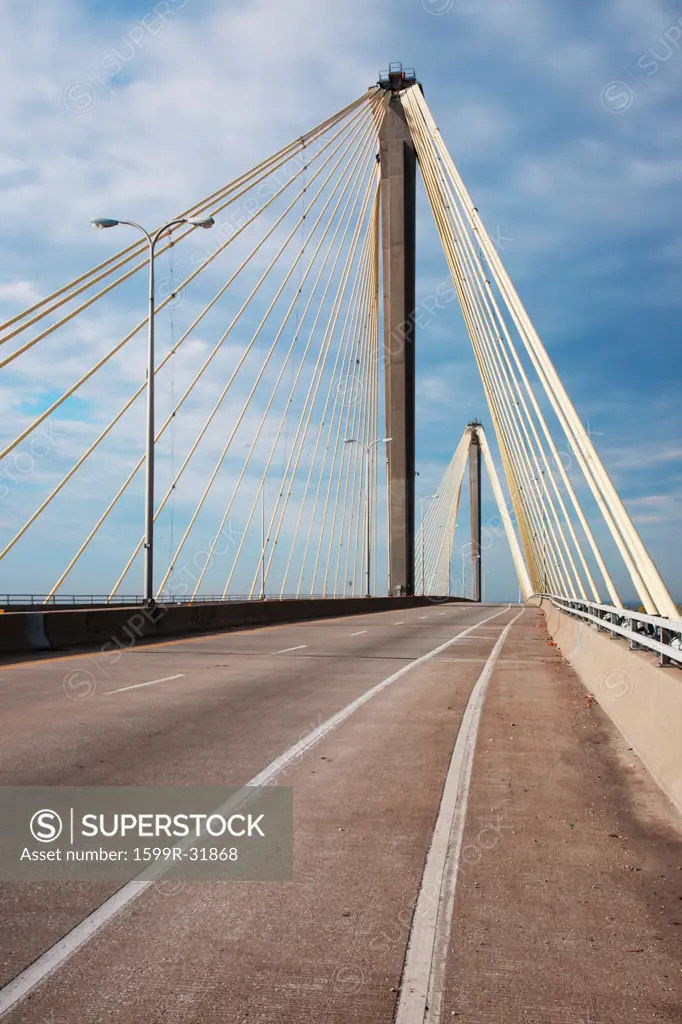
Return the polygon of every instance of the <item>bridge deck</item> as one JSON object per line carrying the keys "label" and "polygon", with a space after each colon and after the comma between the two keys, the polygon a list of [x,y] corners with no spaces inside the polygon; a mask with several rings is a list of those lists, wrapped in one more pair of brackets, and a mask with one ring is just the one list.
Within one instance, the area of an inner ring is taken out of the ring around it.
{"label": "bridge deck", "polygon": [[[389,1024],[407,993],[401,977],[409,940],[429,904],[421,878],[436,821],[447,809],[441,799],[460,722],[496,642],[519,608],[434,605],[425,609],[261,629],[135,649],[100,674],[86,658],[49,659],[4,668],[0,675],[3,738],[0,760],[4,785],[242,785],[320,723],[390,676],[470,627],[474,630],[386,686],[287,768],[277,781],[295,787],[294,883],[157,884],[110,919],[3,1018],[10,1022],[242,1022],[323,1021],[327,1024]],[[597,705],[586,700],[584,689],[541,629],[539,611],[526,608],[510,630],[493,668],[480,720],[452,915],[447,914],[447,876],[436,933],[436,950],[451,919],[449,950],[434,983],[442,1020],[545,1024],[552,1022],[643,1024],[678,1021],[682,992],[682,830],[678,817]],[[0,915],[7,925],[0,940],[0,984],[7,984],[115,892],[115,884],[5,884],[0,887]],[[431,961],[421,957],[409,982],[417,987],[428,979]]]}

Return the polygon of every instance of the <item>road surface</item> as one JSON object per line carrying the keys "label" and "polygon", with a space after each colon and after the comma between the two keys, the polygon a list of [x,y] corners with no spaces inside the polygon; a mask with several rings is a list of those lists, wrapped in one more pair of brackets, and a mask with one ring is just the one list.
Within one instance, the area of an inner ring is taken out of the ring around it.
{"label": "road surface", "polygon": [[0,886],[0,1008],[3,1024],[126,1022],[390,1024],[450,1021],[549,1024],[654,1024],[682,1019],[682,831],[678,817],[599,707],[548,641],[538,609],[436,604],[423,608],[205,636],[136,648],[117,659],[99,654],[38,659],[0,669],[1,773],[3,786],[244,785],[275,763],[278,783],[294,790],[294,870],[292,882],[156,882],[134,898],[116,883],[5,883]]}

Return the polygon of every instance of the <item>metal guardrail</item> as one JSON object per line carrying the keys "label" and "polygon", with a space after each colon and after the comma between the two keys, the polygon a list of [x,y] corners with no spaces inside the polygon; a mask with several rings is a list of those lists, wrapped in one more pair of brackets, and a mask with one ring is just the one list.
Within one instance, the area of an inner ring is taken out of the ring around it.
{"label": "metal guardrail", "polygon": [[612,638],[619,636],[627,639],[630,649],[646,649],[658,654],[661,666],[674,665],[682,668],[682,620],[674,620],[617,607],[566,598],[550,594],[536,594],[532,596],[551,601],[557,608],[589,623],[599,631],[608,632]]}
{"label": "metal guardrail", "polygon": [[[116,595],[111,598],[107,595],[55,595],[51,596],[30,594],[0,594],[0,608],[28,607],[43,610],[52,608],[85,607],[102,607],[122,606],[139,607],[145,603],[141,595]],[[191,599],[185,596],[171,595],[161,595],[155,599],[158,605],[192,605],[210,603],[253,602],[291,600],[336,600],[340,597],[361,595],[325,595],[321,594],[305,595],[294,594],[255,596],[232,594],[227,596],[201,595]]]}

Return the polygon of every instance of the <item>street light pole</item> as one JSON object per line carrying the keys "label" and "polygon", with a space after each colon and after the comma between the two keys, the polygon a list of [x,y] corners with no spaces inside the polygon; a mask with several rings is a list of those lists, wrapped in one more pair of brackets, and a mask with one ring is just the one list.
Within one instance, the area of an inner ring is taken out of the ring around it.
{"label": "street light pole", "polygon": [[368,443],[352,438],[343,439],[345,444],[359,444],[363,447],[366,461],[365,490],[365,517],[366,539],[366,596],[371,598],[371,527],[370,494],[371,481],[370,476],[370,457],[372,448],[376,445],[382,443],[388,443],[393,439],[389,437],[376,439]]}
{"label": "street light pole", "polygon": [[155,265],[154,260],[156,243],[163,234],[182,224],[187,224],[208,229],[214,225],[214,218],[209,217],[184,217],[173,219],[151,233],[136,222],[106,218],[93,218],[90,223],[97,229],[105,229],[121,225],[131,226],[140,232],[147,241],[149,253],[148,343],[147,364],[146,454],[145,475],[144,604],[154,605],[153,562],[154,506],[154,448],[155,434],[154,415],[155,411],[154,390],[155,364]]}
{"label": "street light pole", "polygon": [[262,478],[261,487],[261,522],[262,542],[261,565],[261,599],[265,601],[265,558],[266,538],[265,515],[265,473]]}

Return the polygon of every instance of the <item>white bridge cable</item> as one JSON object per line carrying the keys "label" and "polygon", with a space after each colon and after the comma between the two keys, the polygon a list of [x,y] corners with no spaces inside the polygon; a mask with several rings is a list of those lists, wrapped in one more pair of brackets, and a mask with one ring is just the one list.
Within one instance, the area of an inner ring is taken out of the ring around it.
{"label": "white bridge cable", "polygon": [[[327,283],[305,345],[283,414],[280,420],[273,445],[263,472],[265,480],[286,421],[292,410],[293,396],[299,383],[326,299],[331,286],[340,257],[345,248],[346,238],[353,223],[353,213],[360,201],[361,191],[355,192],[356,178],[360,183],[363,169],[362,159],[369,154],[361,150],[356,159],[356,165],[348,179],[344,192],[350,190],[331,240],[315,286],[315,291],[332,253],[336,254],[332,265],[327,274]],[[212,563],[216,545],[230,514],[240,486],[254,452],[268,413],[291,353],[292,343],[270,400],[262,416],[248,453],[208,553],[207,560],[196,583],[192,597],[197,596],[207,570]],[[330,350],[331,338],[325,335],[317,357],[299,421],[299,427],[312,400],[313,405]],[[257,493],[242,536],[242,546],[255,511],[259,496]],[[340,242],[336,245],[338,235],[345,223],[345,227]],[[294,337],[294,343],[302,325],[305,312]],[[350,215],[346,217],[351,201],[353,205]],[[265,550],[261,549],[260,559],[264,558]],[[296,447],[297,435],[292,450]],[[343,284],[343,279],[339,284],[339,290]],[[264,540],[267,546],[267,532]]]}
{"label": "white bridge cable", "polygon": [[504,267],[492,241],[486,233],[479,215],[444,145],[423,99],[410,89],[429,127],[433,145],[437,148],[460,200],[470,225],[482,249],[528,354],[569,443],[645,607],[671,617],[676,612],[674,603],[597,454],[591,439],[585,430]]}
{"label": "white bridge cable", "polygon": [[[281,531],[284,523],[289,501],[293,493],[296,476],[303,451],[310,419],[304,415],[298,422],[295,436],[282,477],[276,501],[270,517],[267,535],[271,538],[270,549],[266,562],[265,576],[267,581],[275,555]],[[374,161],[375,137],[371,141],[369,154],[371,160],[367,168],[369,180],[364,188],[362,205],[356,221],[356,229],[351,245],[355,253],[364,226],[369,208],[377,187],[375,178]],[[256,581],[254,576],[250,594],[254,592]],[[335,383],[332,376],[331,387]]]}
{"label": "white bridge cable", "polygon": [[[0,362],[0,369],[14,360],[118,286],[129,279],[136,273],[148,264],[148,258],[144,260],[51,326],[21,346]],[[260,182],[269,176],[273,171],[288,161],[285,160],[248,183],[246,187],[215,208],[212,214],[217,214],[250,191]],[[232,234],[213,254],[205,259],[203,263],[178,286],[177,291],[182,290],[236,238]],[[180,233],[157,252],[157,257],[174,245],[199,229],[195,226],[191,226],[184,232],[179,224]],[[364,116],[366,111],[362,110],[350,120],[346,123],[338,134],[347,130],[359,116]],[[137,333],[149,321],[146,316],[137,326],[127,341]],[[157,311],[162,309],[173,299],[172,294],[157,305]],[[1,340],[7,340],[25,329],[28,324]],[[63,298],[53,309],[69,300]],[[52,310],[48,310],[35,319],[40,319]],[[371,108],[368,113],[371,119]]]}
{"label": "white bridge cable", "polygon": [[[442,537],[447,536],[447,553],[451,552],[454,538],[454,529],[458,504],[465,472],[471,437],[474,430],[479,440],[483,461],[488,473],[503,528],[509,545],[521,592],[524,600],[528,600],[534,592],[533,587],[494,463],[484,428],[479,424],[474,428],[467,426],[455,454],[444,473],[434,501],[440,502],[440,508],[434,513],[432,504],[424,519],[424,529],[433,537],[434,531],[438,538],[438,544],[442,543]],[[421,528],[417,532],[415,544],[415,579],[425,581],[420,591],[437,597],[441,590],[439,583],[441,570],[433,560],[429,563],[428,573],[421,564],[422,552],[422,539],[425,535]],[[450,523],[446,523],[443,509],[449,507],[451,512]],[[428,590],[425,584],[428,577],[429,583]],[[441,566],[445,560],[441,559]]]}
{"label": "white bridge cable", "polygon": [[[337,180],[316,219],[306,240],[287,271],[281,284],[246,347],[214,407],[205,422],[176,477],[155,513],[155,519],[159,515],[209,427],[245,361],[247,356],[255,344],[272,312],[305,252],[330,203],[343,182],[343,174]],[[287,239],[280,249],[268,268],[267,274],[296,233],[304,217],[310,214],[310,209],[320,196],[346,157],[349,145],[329,173],[310,203],[307,213],[303,215],[293,227]],[[278,340],[295,306],[298,295],[298,291],[292,301],[283,322],[259,372],[256,383],[260,381],[274,351]],[[143,544],[145,538],[141,538],[136,548],[111,592],[110,597],[114,596],[121,584]],[[217,467],[193,516],[192,525],[195,520],[215,478]],[[364,131],[360,137],[360,142],[355,141],[354,146],[361,145],[364,138],[373,129],[369,128]],[[263,276],[249,297],[247,304],[257,292],[265,276]],[[309,262],[305,272],[306,279],[312,267],[315,257],[314,255]],[[243,409],[239,420],[243,417],[250,397]],[[166,583],[167,573],[162,585]],[[356,153],[354,147],[350,153]],[[226,332],[230,331],[235,321]]]}
{"label": "white bridge cable", "polygon": [[[220,212],[290,160],[299,151],[305,148],[322,136],[330,128],[341,122],[354,111],[376,95],[376,89],[371,90],[325,121],[229,183],[176,216],[180,218],[201,215],[211,209],[213,214]],[[0,325],[0,333],[38,310],[42,311],[18,328],[0,338],[0,344],[5,343],[84,291],[146,251],[147,245],[145,239],[134,242],[25,310]],[[198,229],[194,226],[188,226],[184,233],[176,237],[175,243]],[[146,259],[131,272],[114,283],[113,287],[147,264]],[[90,298],[83,308],[100,298],[104,292]],[[170,247],[171,242],[157,251],[159,256]],[[60,325],[53,325],[49,333]]]}
{"label": "white bridge cable", "polygon": [[[296,594],[300,595],[306,570],[308,556],[317,520],[317,510],[330,451],[335,459],[338,452],[344,415],[347,420],[347,402],[334,400],[330,417],[328,418],[329,405],[333,398],[331,388],[326,397],[321,419],[322,427],[326,426],[326,431],[318,431],[304,489],[296,532],[300,526],[302,511],[307,507],[308,497],[322,441],[322,454],[312,506],[309,516],[309,527],[305,538],[304,549],[300,557],[300,570]],[[342,331],[348,344],[344,343],[340,380],[344,381],[344,398],[350,382],[351,392],[355,389],[357,359],[363,352],[361,335],[357,328],[362,311],[365,307],[371,286],[371,240],[367,237],[363,250],[363,262],[362,273],[356,278],[352,303],[348,307]],[[323,517],[319,529],[320,539],[324,536],[328,499],[323,505]],[[310,593],[315,593],[315,585],[317,562],[317,556],[311,579]],[[290,567],[294,549],[292,545],[285,575],[285,584]],[[333,476],[334,460],[328,476],[328,490]]]}
{"label": "white bridge cable", "polygon": [[[322,379],[321,375],[315,384],[314,397],[298,420],[296,431],[278,487],[276,500],[270,514],[267,534],[269,546],[265,568],[265,577],[266,581],[272,569],[290,501],[295,491],[297,474],[304,451],[308,432]],[[372,164],[368,166],[369,179],[365,187],[361,209],[357,219],[350,250],[355,254],[362,231],[367,209],[374,191]],[[331,318],[335,322],[341,307],[337,301],[332,308]],[[342,345],[347,323],[347,319],[342,329],[340,345]],[[329,389],[334,386],[335,379],[332,373]],[[251,586],[251,595],[254,591],[256,581],[255,576]],[[329,321],[325,334],[331,336]],[[347,310],[347,316],[354,300],[353,296]],[[315,455],[312,456],[311,469],[313,469]],[[328,391],[325,410],[329,399],[330,391]],[[296,532],[292,541],[293,546],[296,542]],[[349,259],[346,266],[350,270],[351,264]]]}
{"label": "white bridge cable", "polygon": [[[139,397],[146,391],[146,382],[142,382],[136,390],[64,477],[23,525],[12,539],[0,553],[0,560],[6,555],[107,436]],[[238,267],[159,362],[155,369],[155,377],[176,353],[206,315],[258,253],[296,204],[300,196],[300,191]],[[230,332],[226,332],[214,347],[209,355],[155,438],[155,444],[162,437],[170,423],[205,372],[227,339]],[[232,242],[256,220],[303,172],[308,164],[298,171],[234,233],[221,249]],[[308,188],[347,140],[342,139],[332,151],[306,186]],[[28,431],[16,439],[15,446],[42,420],[44,416],[32,424]],[[124,486],[123,491],[144,462],[142,455],[135,468],[133,474]],[[56,408],[56,403],[45,415]],[[363,121],[356,126],[359,131]],[[49,596],[59,587],[58,583]]]}
{"label": "white bridge cable", "polygon": [[[374,559],[369,565],[368,593],[376,593],[377,527],[376,513],[378,486],[378,444],[373,443],[379,436],[378,348],[379,258],[379,230],[380,190],[377,190],[371,225],[372,251],[371,256],[372,275],[368,309],[369,355],[365,376],[367,388],[370,393],[370,414],[364,442],[370,445],[368,474],[362,466],[361,479],[366,489],[366,479],[369,478],[369,492],[366,496],[367,508],[362,510],[362,520],[358,518],[357,529],[362,529],[363,541],[359,567],[356,563],[353,573],[353,582],[366,579],[368,562],[367,543],[367,530],[373,535],[372,548]],[[343,577],[343,595],[349,576],[350,545],[347,545]],[[334,597],[339,595],[340,557],[337,562],[337,570],[334,580]],[[343,525],[340,532],[340,539],[346,534]],[[339,557],[342,549],[340,543],[338,549]],[[361,513],[358,505],[358,517]],[[374,588],[371,582],[374,577]]]}
{"label": "white bridge cable", "polygon": [[446,596],[450,589],[450,564],[463,477],[467,462],[469,446],[469,435],[465,431],[449,464],[424,519],[417,532],[415,542],[416,578],[423,578],[423,592],[433,596]]}
{"label": "white bridge cable", "polygon": [[[562,475],[565,480],[565,472],[561,463],[560,459],[557,458],[556,461]],[[504,322],[500,315],[501,325],[508,340],[508,334]],[[580,549],[579,545],[576,545],[580,553],[581,561],[583,565],[585,564],[581,549]],[[509,345],[512,351],[515,358],[515,362],[519,363],[518,362],[518,357],[513,348],[513,346]],[[587,536],[594,550],[596,547],[592,537]],[[612,588],[612,583],[609,587],[610,581],[607,573],[605,577],[608,586],[611,591]],[[546,425],[540,420],[544,431],[547,435]],[[535,397],[531,396],[531,400],[537,410],[537,403],[534,402],[534,398]],[[579,518],[581,518],[581,523],[584,519],[581,511],[579,509]],[[457,212],[457,205],[453,199],[452,205]],[[575,543],[575,534],[573,530],[572,537]],[[543,453],[543,460],[547,457],[542,449]],[[429,150],[432,147],[426,146],[425,149]],[[468,238],[468,233],[463,232],[467,238]],[[531,422],[534,431],[534,426],[531,418]],[[601,561],[601,565],[603,568],[603,561]],[[476,256],[475,249],[474,251],[474,257]],[[600,556],[598,556],[598,560],[600,560]],[[574,504],[578,504],[575,501]],[[410,105],[408,102],[408,106]],[[487,294],[491,294],[490,292]]]}
{"label": "white bridge cable", "polygon": [[442,548],[444,534],[449,521],[452,509],[457,500],[458,486],[456,476],[456,455],[453,455],[439,486],[416,533],[415,542],[415,560],[418,564],[418,576],[422,581],[422,590],[428,593],[427,586],[431,589],[437,569],[439,552]]}
{"label": "white bridge cable", "polygon": [[[323,576],[322,596],[329,596],[331,563],[336,552],[336,569],[334,575],[334,590],[340,570],[342,556],[345,551],[344,576],[348,584],[349,566],[352,570],[352,595],[358,594],[358,566],[360,532],[358,528],[358,519],[365,495],[365,447],[368,442],[368,385],[371,361],[371,347],[370,324],[372,292],[372,278],[368,277],[363,303],[359,310],[358,331],[363,340],[362,355],[353,368],[353,384],[350,395],[355,399],[352,403],[352,420],[347,426],[346,437],[356,440],[357,444],[344,444],[345,438],[339,438],[341,463],[336,479],[336,494],[332,502],[333,512],[327,549],[327,558]],[[373,232],[374,216],[367,227]],[[334,544],[338,519],[338,543]],[[370,258],[370,274],[373,264],[373,254]],[[350,560],[351,549],[354,553],[352,564]],[[341,505],[341,490],[343,480],[343,497]],[[342,509],[340,519],[338,513],[340,504]],[[365,579],[362,571],[359,579]]]}
{"label": "white bridge cable", "polygon": [[[500,352],[506,367],[505,377],[512,380],[512,392],[517,394],[535,441],[531,448],[537,461],[536,449],[544,463],[544,472],[550,480],[591,591],[596,594],[597,590],[554,475],[550,461],[537,433],[536,427],[527,405],[524,393],[519,384],[507,353],[508,348],[524,383],[526,391],[550,448],[552,458],[563,479],[590,544],[604,574],[607,588],[613,590],[612,583],[568,478],[517,353],[491,287],[481,263],[477,249],[464,223],[457,203],[448,185],[442,166],[438,165],[440,185],[450,200],[448,207],[456,218],[457,235],[464,239],[469,255],[469,259],[475,270],[485,306],[489,315],[491,344],[494,349]],[[574,561],[571,547],[567,542],[559,521],[560,537],[570,563],[574,578],[583,594],[583,583]],[[536,474],[542,474],[543,470],[536,465]],[[523,417],[519,417],[523,429],[526,430]],[[430,147],[425,147],[428,155]]]}
{"label": "white bridge cable", "polygon": [[435,506],[436,515],[440,517],[438,542],[432,557],[430,568],[427,546],[427,578],[430,591],[437,595],[448,594],[450,579],[450,565],[452,550],[456,529],[456,522],[464,473],[467,463],[469,444],[469,437],[463,437],[455,453],[447,480],[447,487],[440,502],[436,499]]}
{"label": "white bridge cable", "polygon": [[[299,467],[319,390],[321,376],[316,383],[314,399],[298,422],[296,433],[281,480],[275,504],[272,510],[266,535],[270,548],[266,562],[265,573],[266,581],[271,569],[289,502],[294,490],[296,475]],[[325,333],[325,342],[333,335],[342,306],[339,296],[344,294],[352,264],[352,257],[346,261],[343,274],[343,289],[337,292]],[[344,338],[356,299],[357,277],[348,307],[331,379],[332,387],[336,381],[336,373],[341,349],[345,349]],[[362,209],[357,221],[351,249],[355,254],[371,195],[372,189],[371,182],[364,199]],[[307,494],[305,489],[282,583],[281,593],[283,595]],[[315,447],[311,460],[309,475],[313,472],[321,431],[318,431]],[[326,413],[331,396],[331,389],[326,396],[321,425],[324,426]],[[364,251],[359,270],[363,276],[366,272],[366,255]],[[250,590],[253,594],[256,582],[255,576]],[[231,573],[226,585],[226,593],[232,577]]]}
{"label": "white bridge cable", "polygon": [[[162,436],[174,417],[210,364],[218,351],[225,342],[275,265],[279,257],[293,238],[301,223],[299,219],[235,315],[199,371],[156,435],[155,442]],[[141,467],[145,463],[142,455],[81,546],[51,591],[49,598],[59,589]],[[362,138],[363,132],[369,130],[368,124],[362,122],[353,129],[349,138],[343,138],[332,151],[305,188],[309,188],[312,182],[330,163],[338,151],[342,150],[341,156],[314,197],[313,202],[323,193],[325,187],[348,152]],[[298,195],[289,205],[230,278],[228,284],[232,282],[281,223],[286,215],[297,203]],[[182,473],[208,427],[206,422],[204,430],[196,440],[180,471]],[[247,355],[245,351],[223,394],[223,399]],[[166,495],[166,501],[171,491]]]}
{"label": "white bridge cable", "polygon": [[[312,235],[337,191],[343,183],[343,188],[315,250],[303,275],[299,287],[292,300],[286,315],[274,338],[273,342],[220,456],[173,557],[173,561],[160,584],[161,591],[167,582],[176,561],[216,480],[218,474],[273,353],[296,306],[303,287],[332,226],[337,212],[346,193],[354,182],[357,169],[368,150],[368,146],[355,156],[355,163],[344,172],[324,206],[308,237],[301,247],[301,255],[305,250]],[[310,309],[328,262],[333,252],[333,243],[328,246],[326,255],[319,269],[297,329],[294,334],[269,401],[266,406],[258,431],[258,436],[269,412],[307,315]],[[285,413],[275,440],[277,445],[287,418]],[[308,349],[306,345],[299,366],[299,376]],[[310,333],[308,346],[313,339]]]}
{"label": "white bridge cable", "polygon": [[[354,403],[355,421],[349,428],[349,436],[359,443],[345,445],[340,455],[348,455],[345,477],[342,512],[339,522],[338,542],[334,544],[336,515],[339,503],[341,472],[339,476],[324,577],[323,596],[328,596],[330,589],[330,577],[333,554],[336,549],[336,567],[333,573],[332,593],[336,590],[343,555],[345,580],[350,584],[352,575],[352,595],[364,594],[366,587],[366,539],[364,505],[369,498],[366,483],[366,464],[372,415],[371,365],[373,357],[373,339],[371,327],[372,277],[366,303],[363,310],[360,331],[365,343],[362,360],[358,367],[360,401]],[[373,216],[371,222],[373,228],[374,220]]]}
{"label": "white bridge cable", "polygon": [[[318,365],[318,371],[311,393],[307,397],[304,414],[299,421],[299,428],[303,428],[303,437],[297,432],[278,490],[277,501],[273,509],[265,539],[265,553],[261,547],[261,559],[267,552],[268,544],[273,551],[278,542],[279,532],[283,523],[287,504],[293,490],[293,484],[321,386],[327,360],[332,351],[332,343],[339,312],[343,307],[350,278],[349,274],[352,266],[360,227],[358,223],[351,249],[326,327],[322,345],[323,353],[323,363]],[[247,531],[255,511],[255,501],[247,520],[245,530],[223,592],[223,596],[227,595],[241,552]],[[350,336],[343,332],[337,349],[331,376],[333,385],[339,359],[343,359],[350,343]],[[284,596],[287,576],[305,504],[304,500],[299,507],[299,515],[281,588],[280,597]],[[366,255],[359,260],[358,275],[362,277],[367,261]],[[268,472],[275,453],[274,445],[264,469],[264,475]],[[265,584],[272,564],[268,558],[265,571]],[[309,468],[312,474],[315,462],[314,454]],[[279,512],[279,519],[273,536],[273,525]],[[279,504],[284,498],[284,508],[280,511]],[[350,301],[351,308],[355,297],[353,292]],[[324,411],[320,425],[324,427]],[[327,402],[331,393],[331,388],[327,393]],[[353,279],[353,290],[357,280]]]}
{"label": "white bridge cable", "polygon": [[487,470],[513,560],[523,598],[527,601],[533,593],[533,589],[508,509],[485,432],[480,426],[477,430],[483,458]]}
{"label": "white bridge cable", "polygon": [[[144,317],[122,340],[117,343],[69,388],[34,420],[8,445],[0,453],[0,460],[8,454],[75,393],[125,346],[148,323],[148,317]],[[317,159],[328,149],[337,138],[342,137],[318,171],[316,177],[331,159],[346,140],[344,136],[351,135],[373,121],[372,107],[379,101],[375,101],[367,108],[362,110],[327,141],[312,159]],[[176,293],[181,291],[226,249],[255,220],[266,210],[284,189],[283,188],[257,210],[253,216],[223,243],[194,271],[177,286]],[[155,307],[157,313],[167,306],[174,298],[170,294]],[[182,343],[202,318],[201,315],[191,326],[178,344]],[[284,185],[285,189],[303,172],[305,166]],[[224,288],[216,295],[216,300],[224,293]],[[50,330],[60,327],[62,322],[54,325]],[[145,389],[143,384],[134,397]],[[37,337],[31,344],[42,339]],[[211,308],[212,302],[207,308]]]}
{"label": "white bridge cable", "polygon": [[[537,510],[532,510],[531,508],[530,513],[536,517],[536,529],[538,529],[537,512]],[[527,476],[527,471],[526,474],[526,486],[530,486],[531,491],[532,493],[532,489],[536,489],[530,484],[529,483]],[[509,408],[508,403],[503,402],[503,409],[506,408],[504,407]],[[541,488],[540,492],[540,496],[544,498],[544,496]],[[536,473],[540,473],[540,468],[538,467],[537,466]],[[457,210],[457,206],[453,203],[453,206],[455,210]],[[544,535],[545,530],[541,528],[540,533],[541,531]],[[494,327],[492,332],[495,337],[495,329]],[[565,570],[565,562],[564,564],[564,572]],[[561,589],[565,589],[565,586]],[[474,250],[474,254],[475,256],[475,252]],[[468,236],[464,236],[467,237],[468,239]],[[457,238],[457,236],[454,237]],[[512,428],[513,430],[513,425]],[[527,441],[527,436],[526,439]]]}
{"label": "white bridge cable", "polygon": [[[334,414],[329,428],[335,427],[334,431],[330,430],[324,452],[310,523],[309,539],[316,523],[318,503],[328,458],[331,452],[331,464],[326,480],[326,487],[322,507],[322,516],[318,531],[318,538],[311,580],[311,593],[317,593],[316,586],[318,571],[322,572],[320,561],[327,531],[330,506],[332,510],[328,547],[330,553],[335,529],[341,483],[344,475],[348,470],[352,456],[358,454],[349,450],[353,446],[344,444],[345,438],[352,437],[357,425],[359,406],[358,402],[344,403],[339,408],[338,420]],[[361,302],[356,309],[354,322],[350,333],[357,336],[358,344],[349,367],[352,394],[357,394],[357,383],[362,379],[363,368],[366,364],[369,343],[367,335],[361,328],[371,290],[371,262],[368,261],[367,274],[364,280]],[[307,543],[301,569],[301,582],[305,571],[308,547]],[[326,567],[321,577],[326,581],[328,569]],[[334,483],[336,487],[335,498],[331,498]],[[337,473],[337,462],[340,457],[340,465]]]}
{"label": "white bridge cable", "polygon": [[[449,227],[442,204],[438,202],[437,192],[433,204],[434,214],[439,228],[457,292],[470,336],[488,398],[506,468],[511,469],[506,454],[506,433],[502,431],[498,421],[496,397],[491,391],[491,387],[485,367],[481,361],[477,334],[469,306],[469,298],[464,286],[462,270],[454,248],[454,233]],[[514,481],[512,491],[519,516],[519,501],[523,495],[516,479],[516,468],[510,478]],[[433,184],[433,177],[427,160],[423,160],[421,164],[428,192]],[[532,558],[528,549],[529,531],[525,531],[524,545],[527,549],[527,557]],[[524,507],[523,500],[520,507]]]}
{"label": "white bridge cable", "polygon": [[[306,506],[308,494],[324,427],[327,423],[327,413],[331,399],[338,397],[339,392],[347,389],[348,376],[338,372],[339,365],[344,371],[350,366],[352,330],[347,329],[353,320],[358,303],[362,301],[363,284],[369,276],[371,267],[371,252],[370,241],[367,237],[364,242],[357,271],[352,286],[352,296],[348,304],[340,340],[331,374],[331,386],[327,392],[324,405],[320,417],[320,428],[317,433],[299,509],[283,577],[280,596],[284,595],[298,536]],[[352,259],[348,259],[344,268],[343,291],[331,314],[326,333],[331,337],[343,306],[343,298],[350,279]],[[311,406],[307,419],[301,421],[303,434],[296,465],[306,442],[311,421],[313,405]],[[358,224],[358,230],[353,241],[353,253],[355,253],[360,236]],[[291,484],[286,491],[285,507],[293,489]],[[342,403],[334,402],[332,421],[336,411]],[[305,561],[305,555],[302,560],[301,581],[303,576]],[[328,432],[331,431],[331,422],[328,426]],[[342,389],[339,382],[345,382]],[[280,525],[284,519],[280,515]],[[335,387],[336,394],[332,395]]]}
{"label": "white bridge cable", "polygon": [[[462,229],[464,225],[450,222],[450,235],[455,244],[457,269],[452,269],[460,281],[460,301],[466,295],[463,309],[490,402],[497,401],[507,428],[505,440],[521,458],[526,488],[530,497],[530,511],[538,528],[538,501],[543,505],[542,518],[546,510],[546,496],[541,488],[534,488],[532,480],[542,474],[534,446],[530,438],[522,415],[509,391],[510,384],[508,374],[500,370],[499,361],[492,357],[490,351],[498,332],[493,312],[482,289],[484,274],[472,250],[470,236]],[[562,530],[550,495],[549,522],[555,554],[559,557],[565,590],[568,572],[556,534],[557,529],[566,550],[577,581],[582,586],[570,549]],[[428,146],[420,158],[434,208],[442,197],[434,187],[438,171]],[[448,212],[458,214],[457,205],[444,203],[445,210],[441,210],[441,219],[446,218]],[[470,244],[470,260],[462,250],[461,238]],[[536,463],[534,473],[528,469],[528,452]],[[472,264],[478,271],[478,278],[467,272]],[[517,417],[524,437],[519,436]],[[512,413],[511,419],[507,414],[510,409]],[[557,525],[555,530],[552,515]],[[511,373],[514,383],[519,386]]]}
{"label": "white bridge cable", "polygon": [[[576,565],[551,493],[546,486],[546,481],[540,459],[544,461],[548,479],[552,480],[558,493],[545,450],[535,430],[533,421],[513,370],[503,345],[501,361],[495,322],[490,313],[487,334],[482,346],[482,354],[490,377],[496,379],[498,403],[512,439],[511,444],[524,452],[524,464],[525,488],[529,494],[535,520],[540,519],[543,531],[548,523],[554,556],[558,558],[557,569],[561,575],[564,587],[575,597],[575,583],[581,596],[585,597],[584,585]],[[487,296],[482,292],[484,303]],[[567,566],[564,551],[568,559]],[[528,425],[533,435],[529,434]],[[530,454],[532,465],[528,460]]]}

